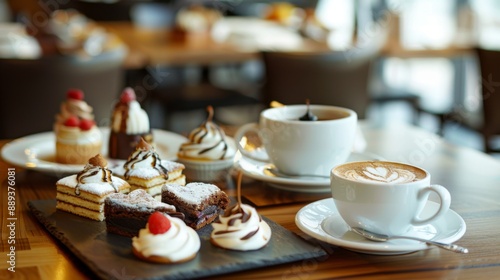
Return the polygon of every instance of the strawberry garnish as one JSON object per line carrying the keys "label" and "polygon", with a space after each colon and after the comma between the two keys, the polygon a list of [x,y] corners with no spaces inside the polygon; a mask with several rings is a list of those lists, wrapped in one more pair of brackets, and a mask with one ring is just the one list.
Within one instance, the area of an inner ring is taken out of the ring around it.
{"label": "strawberry garnish", "polygon": [[64,123],[65,126],[74,127],[79,127],[80,123],[80,121],[78,117],[73,115],[66,119]]}
{"label": "strawberry garnish", "polygon": [[136,96],[134,90],[130,87],[128,87],[123,90],[123,91],[120,98],[120,102],[125,103],[129,103],[134,100],[136,100]]}
{"label": "strawberry garnish", "polygon": [[82,100],[84,99],[84,95],[83,91],[82,91],[78,89],[69,89],[67,93],[67,98],[70,99]]}
{"label": "strawberry garnish", "polygon": [[84,131],[89,130],[95,125],[95,122],[92,120],[86,119],[82,119],[80,122],[79,128]]}
{"label": "strawberry garnish", "polygon": [[161,234],[166,232],[170,229],[171,225],[170,221],[165,215],[160,212],[155,212],[149,217],[148,221],[148,225],[149,231],[153,234]]}

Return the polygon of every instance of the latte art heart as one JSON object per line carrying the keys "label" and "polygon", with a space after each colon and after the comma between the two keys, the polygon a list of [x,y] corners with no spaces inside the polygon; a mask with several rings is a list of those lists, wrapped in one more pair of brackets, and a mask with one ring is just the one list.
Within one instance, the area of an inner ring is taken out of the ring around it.
{"label": "latte art heart", "polygon": [[364,182],[373,182],[396,183],[406,183],[414,181],[416,178],[416,174],[408,170],[396,168],[378,167],[372,167],[368,166],[361,170],[349,170],[344,173],[345,177],[352,180]]}

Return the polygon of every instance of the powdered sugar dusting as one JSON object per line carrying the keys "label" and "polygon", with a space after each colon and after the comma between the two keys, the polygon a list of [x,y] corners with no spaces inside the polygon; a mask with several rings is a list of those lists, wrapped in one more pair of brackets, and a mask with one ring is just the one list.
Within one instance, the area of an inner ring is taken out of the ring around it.
{"label": "powdered sugar dusting", "polygon": [[[71,175],[63,178],[57,181],[56,185],[62,185],[66,186],[70,188],[76,188],[77,185],[79,186],[80,192],[82,191],[101,196],[105,195],[109,193],[115,193],[116,191],[114,187],[110,183],[104,182],[94,183],[96,182],[82,184],[78,184],[77,179],[76,180],[77,174]],[[127,182],[117,177],[112,176],[112,183],[118,190],[124,185],[128,184]]]}
{"label": "powdered sugar dusting", "polygon": [[158,209],[160,208],[170,210],[175,213],[176,209],[175,206],[155,200],[152,196],[142,189],[137,189],[127,194],[118,193],[110,194],[107,198],[107,202],[113,204],[117,204],[133,209],[141,210],[154,209]]}
{"label": "powdered sugar dusting", "polygon": [[216,185],[198,182],[193,183],[189,183],[185,186],[174,184],[168,184],[164,186],[164,190],[165,189],[173,193],[180,199],[185,202],[189,204],[197,205],[201,203],[215,193],[219,192],[220,190]]}
{"label": "powdered sugar dusting", "polygon": [[[131,176],[140,178],[149,179],[162,175],[160,171],[150,166],[146,167],[135,168],[128,171],[128,176]],[[163,160],[161,164],[167,171],[167,173],[180,169],[184,169],[185,167],[183,164],[171,161]],[[110,168],[116,176],[124,177],[126,172],[124,165],[120,165]]]}

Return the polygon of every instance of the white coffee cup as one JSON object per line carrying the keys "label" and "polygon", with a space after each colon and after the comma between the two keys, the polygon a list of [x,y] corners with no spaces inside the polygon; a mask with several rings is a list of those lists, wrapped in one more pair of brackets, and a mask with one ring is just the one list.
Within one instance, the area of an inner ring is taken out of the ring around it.
{"label": "white coffee cup", "polygon": [[[350,227],[359,227],[377,233],[391,235],[399,235],[409,231],[412,227],[425,225],[440,218],[449,210],[451,199],[449,192],[443,186],[430,184],[430,174],[423,169],[412,165],[402,163],[385,161],[361,161],[342,164],[333,168],[331,172],[331,190],[335,205],[340,215]],[[440,197],[440,208],[429,217],[420,217],[432,191]]]}
{"label": "white coffee cup", "polygon": [[[298,119],[307,113],[307,105],[291,105],[267,109],[260,113],[259,124],[253,123],[242,126],[236,133],[235,138],[239,151],[245,156],[256,160],[272,162],[280,172],[291,175],[318,175],[328,177],[332,167],[346,161],[352,151],[356,130],[357,114],[350,109],[325,105],[310,105],[310,112],[318,117],[318,121],[302,121]],[[241,145],[241,139],[249,132],[257,133],[265,149],[266,155],[263,159],[244,149]]]}

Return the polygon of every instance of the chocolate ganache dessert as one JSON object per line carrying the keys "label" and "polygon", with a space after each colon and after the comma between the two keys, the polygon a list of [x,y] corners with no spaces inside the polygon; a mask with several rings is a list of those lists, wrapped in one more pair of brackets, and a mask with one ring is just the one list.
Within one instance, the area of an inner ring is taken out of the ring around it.
{"label": "chocolate ganache dessert", "polygon": [[111,127],[108,150],[109,157],[115,159],[127,159],[134,150],[136,146],[142,138],[149,143],[153,143],[153,134],[152,136],[148,115],[141,107],[132,88],[128,87],[123,91],[119,101],[116,104],[113,111],[111,121]]}

